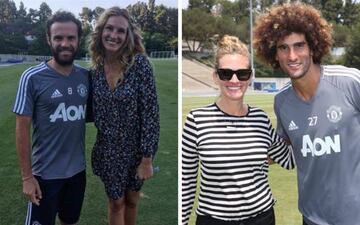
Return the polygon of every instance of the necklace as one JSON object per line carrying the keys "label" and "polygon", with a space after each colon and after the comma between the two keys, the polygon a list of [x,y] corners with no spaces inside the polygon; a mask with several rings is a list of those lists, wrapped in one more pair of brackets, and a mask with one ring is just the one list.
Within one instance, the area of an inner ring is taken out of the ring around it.
{"label": "necklace", "polygon": [[105,63],[104,67],[104,71],[106,80],[109,87],[112,91],[117,87],[117,85],[121,83],[123,79],[123,73],[122,68],[118,65],[111,64],[107,64]]}

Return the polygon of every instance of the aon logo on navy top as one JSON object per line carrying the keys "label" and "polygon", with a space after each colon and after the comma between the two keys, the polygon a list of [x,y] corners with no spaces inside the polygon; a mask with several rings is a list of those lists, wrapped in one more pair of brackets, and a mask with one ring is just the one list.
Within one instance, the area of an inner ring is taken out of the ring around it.
{"label": "aon logo on navy top", "polygon": [[312,156],[321,156],[325,154],[331,154],[331,152],[337,153],[341,152],[340,139],[340,135],[338,134],[333,137],[329,136],[325,136],[324,139],[318,138],[313,139],[312,141],[309,135],[304,135],[302,141],[302,147],[301,151],[304,157],[307,157],[308,152]]}
{"label": "aon logo on navy top", "polygon": [[73,121],[78,120],[85,119],[85,115],[86,105],[83,106],[83,105],[76,106],[72,105],[67,107],[66,108],[65,103],[60,103],[54,113],[50,115],[50,122],[54,122],[58,119],[60,119],[64,121]]}

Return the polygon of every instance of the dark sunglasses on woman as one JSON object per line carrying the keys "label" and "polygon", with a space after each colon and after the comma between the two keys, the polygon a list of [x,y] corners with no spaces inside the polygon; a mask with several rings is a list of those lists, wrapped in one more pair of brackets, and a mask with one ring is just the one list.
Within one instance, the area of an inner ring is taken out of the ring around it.
{"label": "dark sunglasses on woman", "polygon": [[243,69],[235,70],[235,71],[231,69],[220,69],[220,68],[216,70],[216,71],[220,79],[224,81],[227,81],[231,80],[232,77],[235,73],[236,75],[238,80],[241,81],[246,81],[250,79],[252,73],[252,69]]}

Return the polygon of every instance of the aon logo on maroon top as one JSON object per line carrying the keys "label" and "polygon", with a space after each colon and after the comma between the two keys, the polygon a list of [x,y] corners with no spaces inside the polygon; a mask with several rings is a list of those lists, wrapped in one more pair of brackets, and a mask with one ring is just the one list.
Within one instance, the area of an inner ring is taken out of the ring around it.
{"label": "aon logo on maroon top", "polygon": [[73,121],[78,120],[85,119],[85,113],[86,105],[83,106],[83,105],[76,106],[72,105],[67,107],[66,108],[65,103],[60,103],[54,113],[50,115],[50,122],[54,122],[58,119],[60,119],[64,121],[64,122],[69,121]]}
{"label": "aon logo on maroon top", "polygon": [[308,152],[312,156],[321,156],[325,154],[331,154],[332,152],[337,153],[341,152],[340,139],[340,135],[338,134],[332,137],[330,136],[325,136],[324,139],[320,138],[316,138],[312,141],[309,135],[304,135],[302,141],[302,147],[301,151],[304,157],[307,157]]}

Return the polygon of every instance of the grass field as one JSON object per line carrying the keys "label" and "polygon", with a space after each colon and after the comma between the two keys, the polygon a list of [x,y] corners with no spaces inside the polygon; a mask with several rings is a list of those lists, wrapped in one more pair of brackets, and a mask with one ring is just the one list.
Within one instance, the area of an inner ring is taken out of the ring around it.
{"label": "grass field", "polygon": [[[276,222],[277,225],[301,225],[302,221],[301,216],[297,208],[297,197],[296,174],[295,170],[290,171],[283,169],[277,165],[271,165],[269,171],[269,180],[273,195],[277,201],[275,206]],[[273,111],[273,101],[274,95],[266,94],[260,94],[258,95],[249,95],[245,97],[245,102],[252,106],[256,106],[262,108],[269,116],[274,126],[276,126],[276,118]],[[206,105],[215,102],[218,97],[183,97],[183,102],[182,119],[183,123],[188,112],[193,108]],[[195,225],[195,214],[193,210],[190,222],[190,225]]]}
{"label": "grass field", "polygon": [[[177,224],[177,107],[177,60],[154,60],[153,63],[156,77],[160,106],[161,127],[160,142],[154,165],[160,167],[160,172],[156,173],[154,177],[146,182],[142,190],[138,220],[138,225],[172,225]],[[21,73],[31,65],[15,65],[17,66],[0,67],[0,170],[0,225],[15,225],[24,224],[26,212],[26,201],[22,194],[22,185],[15,147],[15,115],[11,112],[17,88],[19,78]],[[107,224],[107,200],[103,186],[98,177],[92,174],[90,162],[91,150],[95,139],[96,131],[93,125],[88,123],[86,137],[87,175],[87,186],[86,193],[79,225],[100,225]],[[80,63],[84,66],[88,65]]]}

